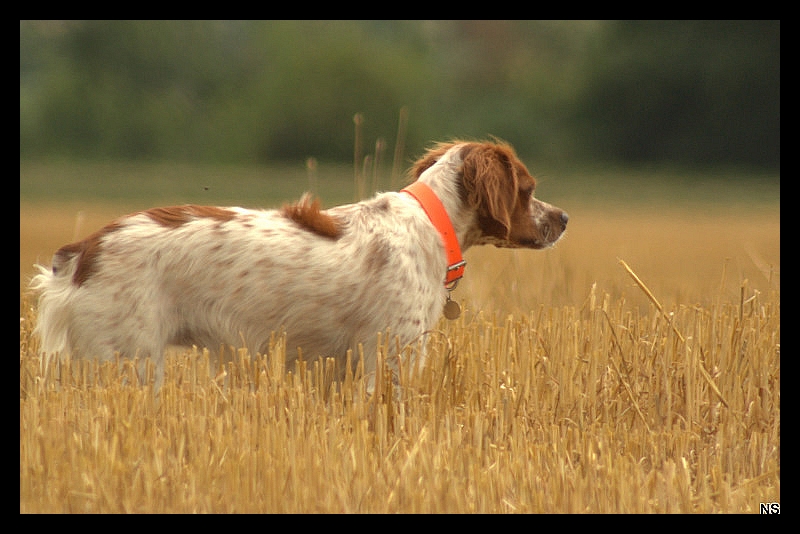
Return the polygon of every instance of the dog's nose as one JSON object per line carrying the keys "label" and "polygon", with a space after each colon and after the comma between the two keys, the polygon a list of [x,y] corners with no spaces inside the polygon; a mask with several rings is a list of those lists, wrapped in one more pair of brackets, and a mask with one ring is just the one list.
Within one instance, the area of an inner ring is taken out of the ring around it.
{"label": "dog's nose", "polygon": [[566,212],[562,212],[561,215],[561,220],[564,226],[566,226],[568,222],[569,218],[568,214]]}

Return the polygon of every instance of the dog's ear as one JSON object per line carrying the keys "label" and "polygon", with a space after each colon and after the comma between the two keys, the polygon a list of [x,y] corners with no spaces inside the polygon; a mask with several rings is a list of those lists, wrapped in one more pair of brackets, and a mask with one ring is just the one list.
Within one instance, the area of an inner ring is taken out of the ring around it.
{"label": "dog's ear", "polygon": [[488,143],[467,144],[461,151],[463,181],[467,196],[467,202],[477,210],[480,223],[485,233],[501,239],[508,239],[511,231],[511,220],[518,198],[519,177],[513,164],[513,154],[505,146]]}

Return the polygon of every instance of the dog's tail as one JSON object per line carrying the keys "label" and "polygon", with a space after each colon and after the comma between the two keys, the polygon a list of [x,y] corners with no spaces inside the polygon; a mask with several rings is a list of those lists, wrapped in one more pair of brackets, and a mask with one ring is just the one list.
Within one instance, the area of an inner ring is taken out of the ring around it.
{"label": "dog's tail", "polygon": [[43,373],[48,369],[51,358],[55,356],[66,356],[69,346],[68,340],[71,302],[74,298],[77,288],[72,282],[75,266],[74,262],[68,261],[58,269],[54,259],[54,269],[49,269],[41,265],[35,265],[39,272],[31,281],[30,288],[38,297],[38,315],[34,333],[40,340],[40,353]]}

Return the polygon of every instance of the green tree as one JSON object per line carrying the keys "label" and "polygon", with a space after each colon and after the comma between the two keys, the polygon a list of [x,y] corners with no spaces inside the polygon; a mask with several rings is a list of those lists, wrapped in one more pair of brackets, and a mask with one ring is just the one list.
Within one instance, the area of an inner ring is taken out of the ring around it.
{"label": "green tree", "polygon": [[593,148],[595,156],[625,161],[656,161],[708,165],[734,163],[776,168],[780,166],[780,21],[659,21],[655,22],[618,22],[604,26],[593,54],[587,57],[587,77],[575,116],[583,126],[588,146]]}

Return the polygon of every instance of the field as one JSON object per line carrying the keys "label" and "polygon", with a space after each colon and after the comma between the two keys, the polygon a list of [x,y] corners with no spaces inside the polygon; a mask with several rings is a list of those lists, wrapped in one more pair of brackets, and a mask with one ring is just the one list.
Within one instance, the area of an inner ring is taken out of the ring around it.
{"label": "field", "polygon": [[[454,293],[465,311],[457,321],[443,321],[415,346],[401,348],[407,356],[427,343],[430,363],[421,369],[402,368],[398,394],[386,380],[371,398],[365,395],[357,364],[344,383],[331,382],[326,362],[302,363],[284,373],[280,336],[270,354],[253,358],[241,353],[223,367],[212,366],[201,351],[173,351],[164,386],[156,398],[150,385],[137,385],[131,365],[73,361],[41,368],[33,335],[35,303],[23,293],[36,259],[46,264],[59,245],[87,235],[112,218],[167,197],[169,203],[203,200],[206,186],[136,195],[129,191],[88,200],[55,187],[49,196],[35,184],[52,169],[21,167],[20,244],[20,513],[88,512],[599,513],[758,513],[761,503],[780,502],[780,231],[778,186],[767,184],[680,181],[656,180],[651,186],[586,178],[578,188],[543,179],[538,196],[570,211],[569,233],[556,248],[543,252],[478,248],[467,251],[467,274]],[[212,184],[213,202],[271,206],[294,197],[310,183],[303,174],[268,202],[235,198],[236,182],[226,185],[203,169],[194,184]],[[353,199],[349,191],[336,198],[320,177],[319,190],[325,205]],[[154,169],[128,171],[143,183]],[[251,187],[271,188],[248,175],[241,178]],[[396,349],[390,336],[383,340],[382,355]]]}

